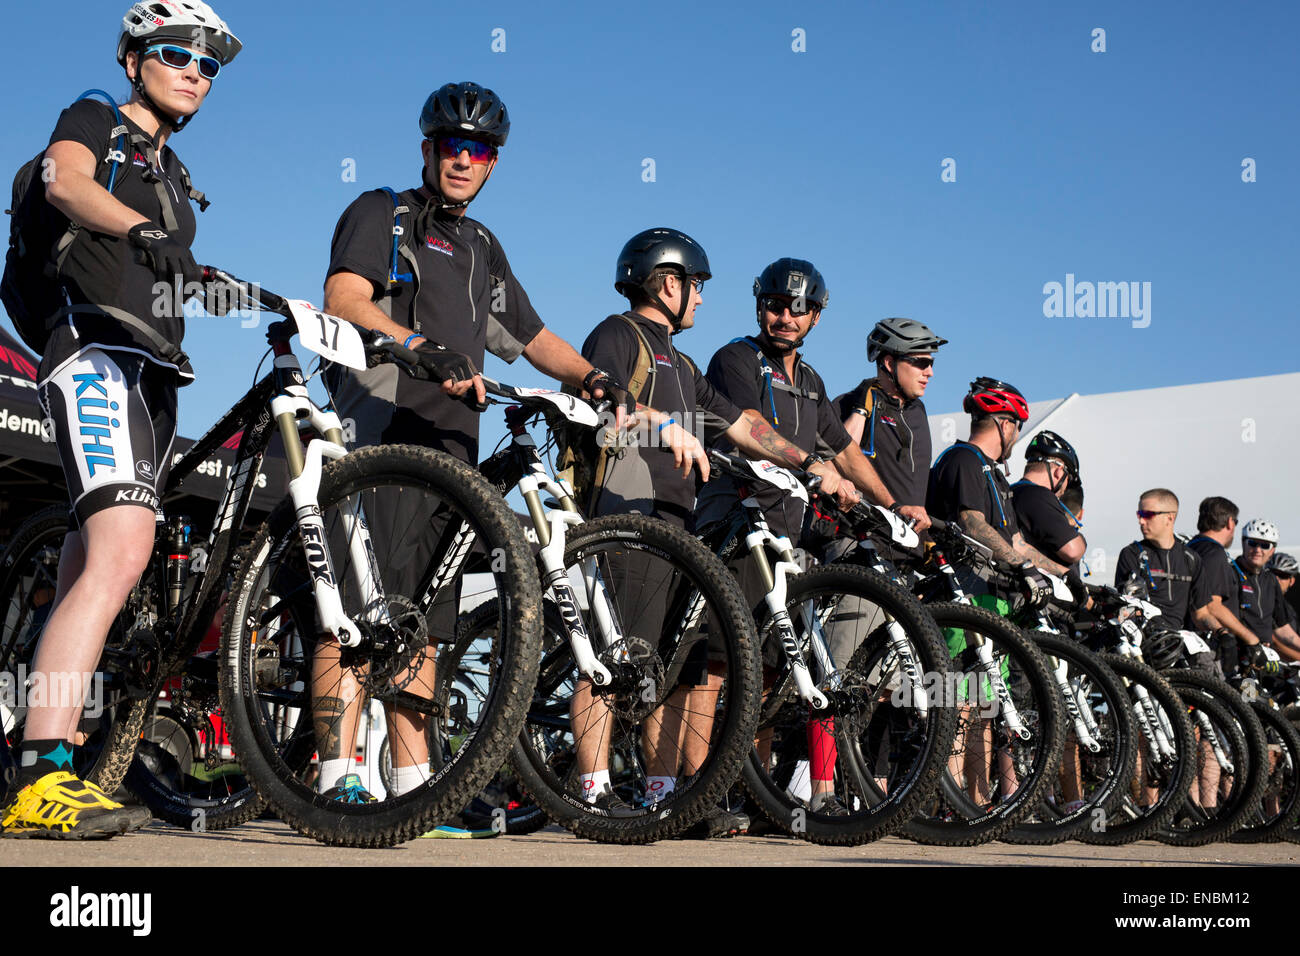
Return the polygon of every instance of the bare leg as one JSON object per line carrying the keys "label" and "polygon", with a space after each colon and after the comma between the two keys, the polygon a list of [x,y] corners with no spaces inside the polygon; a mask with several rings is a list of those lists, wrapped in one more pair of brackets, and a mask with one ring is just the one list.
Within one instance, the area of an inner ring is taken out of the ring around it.
{"label": "bare leg", "polygon": [[[32,676],[45,682],[45,687],[62,687],[64,691],[56,700],[42,700],[28,710],[25,734],[28,738],[73,740],[81,717],[86,693],[110,627],[152,556],[156,517],[153,510],[135,506],[119,506],[89,516],[79,534],[70,534],[65,540],[66,560],[62,560],[58,596],[33,659]],[[65,579],[64,567],[70,572]]]}

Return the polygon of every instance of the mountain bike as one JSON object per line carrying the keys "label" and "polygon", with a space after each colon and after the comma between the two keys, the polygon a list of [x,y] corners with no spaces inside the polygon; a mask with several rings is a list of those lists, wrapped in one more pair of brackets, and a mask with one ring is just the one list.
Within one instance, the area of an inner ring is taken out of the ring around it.
{"label": "mountain bike", "polygon": [[[697,532],[723,562],[752,561],[766,592],[754,612],[764,644],[768,678],[757,738],[749,752],[742,778],[747,791],[767,818],[788,832],[819,844],[857,845],[883,837],[900,827],[932,793],[954,732],[957,711],[942,693],[949,670],[939,629],[912,596],[889,579],[863,568],[830,566],[801,571],[788,538],[773,534],[754,492],[767,485],[806,504],[819,483],[810,476],[712,450],[711,464],[737,484],[738,497],[727,515]],[[912,547],[918,543],[914,532],[889,511],[858,505],[841,519],[864,528],[884,527]],[[824,794],[834,795],[838,808],[828,811]]]}
{"label": "mountain bike", "polygon": [[[736,778],[757,721],[759,674],[754,626],[737,585],[723,565],[689,534],[664,522],[639,515],[617,515],[585,520],[566,481],[552,477],[528,428],[542,420],[551,436],[564,427],[595,428],[602,424],[595,408],[582,399],[549,389],[521,388],[483,379],[493,401],[504,405],[509,435],[504,446],[479,465],[501,497],[516,489],[522,496],[539,545],[536,564],[544,590],[545,645],[535,689],[510,763],[522,786],[550,818],[581,836],[606,842],[641,843],[673,836],[708,814]],[[611,789],[607,799],[593,803],[583,789],[580,766],[609,766]],[[666,796],[655,788],[650,776],[675,778],[675,787]]]}

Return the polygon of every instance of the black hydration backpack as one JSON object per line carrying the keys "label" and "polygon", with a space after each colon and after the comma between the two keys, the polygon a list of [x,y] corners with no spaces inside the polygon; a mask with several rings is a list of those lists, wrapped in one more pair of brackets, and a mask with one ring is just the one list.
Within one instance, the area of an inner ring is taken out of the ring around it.
{"label": "black hydration backpack", "polygon": [[[53,174],[42,151],[21,167],[14,178],[11,207],[5,211],[11,216],[9,242],[0,289],[0,298],[23,342],[37,354],[43,353],[52,328],[67,303],[60,278],[65,260],[82,230],[81,224],[67,221],[45,198],[45,186]],[[125,150],[133,146],[141,151],[152,169],[159,166],[153,143],[146,135],[129,132],[112,97],[101,90],[86,91],[76,101],[96,97],[104,99],[115,116],[102,162],[97,166],[95,181],[112,193],[130,171]],[[181,165],[182,185],[204,211],[209,203],[204,196],[192,188],[188,171]],[[161,181],[155,183],[169,219],[170,213]]]}

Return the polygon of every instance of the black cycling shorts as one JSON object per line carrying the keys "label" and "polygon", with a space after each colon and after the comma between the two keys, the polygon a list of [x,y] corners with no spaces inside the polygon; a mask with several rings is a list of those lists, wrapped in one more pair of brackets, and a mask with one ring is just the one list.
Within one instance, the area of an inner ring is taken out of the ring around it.
{"label": "black cycling shorts", "polygon": [[137,354],[89,346],[62,364],[40,384],[38,395],[46,418],[50,420],[69,491],[73,526],[80,527],[90,515],[120,505],[143,507],[157,512],[171,461],[177,421],[177,391],[174,373]]}

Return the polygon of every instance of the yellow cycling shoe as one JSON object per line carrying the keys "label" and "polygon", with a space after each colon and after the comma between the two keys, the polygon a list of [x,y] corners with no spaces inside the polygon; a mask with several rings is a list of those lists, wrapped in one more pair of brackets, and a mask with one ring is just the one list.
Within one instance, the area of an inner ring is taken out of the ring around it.
{"label": "yellow cycling shoe", "polygon": [[65,839],[105,838],[138,829],[150,821],[151,815],[146,807],[126,807],[112,800],[98,787],[67,771],[58,771],[46,774],[19,791],[12,801],[0,813],[0,835],[13,838],[30,837]]}

